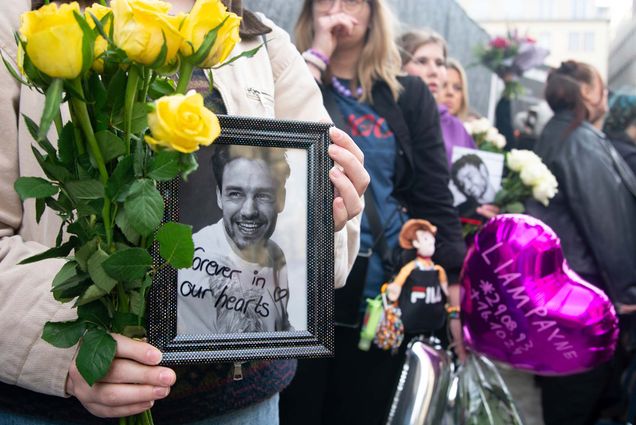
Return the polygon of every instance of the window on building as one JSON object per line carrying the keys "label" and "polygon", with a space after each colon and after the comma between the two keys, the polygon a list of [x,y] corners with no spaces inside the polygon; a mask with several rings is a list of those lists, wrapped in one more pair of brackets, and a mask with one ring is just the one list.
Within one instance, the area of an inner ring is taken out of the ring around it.
{"label": "window on building", "polygon": [[523,17],[524,13],[524,3],[515,1],[505,1],[505,17],[509,19],[517,19]]}
{"label": "window on building", "polygon": [[583,19],[588,16],[587,12],[588,8],[588,0],[571,0],[572,10],[571,14],[573,19]]}
{"label": "window on building", "polygon": [[581,42],[580,39],[581,38],[579,32],[570,32],[568,35],[568,50],[574,52],[579,51]]}
{"label": "window on building", "polygon": [[538,9],[538,17],[541,19],[550,19],[554,17],[554,8],[555,4],[553,0],[539,0]]}
{"label": "window on building", "polygon": [[592,32],[586,32],[584,33],[583,34],[583,40],[582,47],[583,51],[588,52],[590,52],[594,50],[595,46],[595,34]]}

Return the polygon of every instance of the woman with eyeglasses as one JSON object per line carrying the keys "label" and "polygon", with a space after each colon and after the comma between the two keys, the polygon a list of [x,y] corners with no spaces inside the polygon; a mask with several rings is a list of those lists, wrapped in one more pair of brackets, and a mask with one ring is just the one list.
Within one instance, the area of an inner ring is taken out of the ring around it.
{"label": "woman with eyeglasses", "polygon": [[397,42],[400,49],[403,70],[409,74],[420,78],[426,83],[436,100],[440,116],[440,122],[449,168],[451,164],[453,147],[476,148],[475,142],[466,131],[461,121],[452,113],[444,102],[446,98],[445,86],[448,80],[447,59],[447,44],[443,37],[435,32],[428,30],[406,32],[401,35]]}
{"label": "woman with eyeglasses", "polygon": [[[365,277],[358,276],[364,285],[363,299],[378,296],[382,284],[396,271],[382,254],[397,247],[400,229],[407,218],[425,218],[438,228],[435,261],[449,273],[449,282],[456,284],[465,249],[457,214],[452,205],[452,196],[448,188],[449,174],[435,101],[431,93],[419,78],[401,76],[400,56],[391,29],[392,16],[384,0],[305,0],[295,29],[296,43],[307,63],[308,68],[322,89],[324,103],[335,124],[346,129],[365,155],[365,166],[371,177],[362,223],[361,252],[371,252]],[[358,347],[360,328],[336,326],[335,359],[300,361],[296,379],[283,394],[281,400],[281,423],[324,424],[378,424],[384,421],[403,361],[408,335],[397,356],[372,346],[369,351],[361,351]],[[457,305],[459,298],[458,285],[452,285],[450,302]],[[381,239],[386,242],[385,249],[375,242]],[[363,313],[361,305],[357,312],[359,319]],[[377,215],[377,222],[370,218]]]}

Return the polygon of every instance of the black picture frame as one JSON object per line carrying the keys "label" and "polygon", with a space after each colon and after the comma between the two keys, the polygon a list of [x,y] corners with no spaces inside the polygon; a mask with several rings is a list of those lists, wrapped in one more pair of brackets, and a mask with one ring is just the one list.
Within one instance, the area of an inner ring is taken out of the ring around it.
{"label": "black picture frame", "polygon": [[[203,148],[198,152],[199,169],[184,182],[180,178],[159,185],[165,204],[164,221],[177,221],[192,225],[196,241],[199,228],[202,235],[212,234],[212,227],[225,225],[224,218],[206,227],[201,227],[201,217],[205,217],[212,201],[204,194],[214,192],[216,184],[207,184],[207,176],[213,176],[213,167],[209,160],[210,152],[222,145],[252,147],[251,151],[262,149],[266,152],[284,148],[289,162],[289,152],[293,153],[296,163],[290,165],[289,177],[285,184],[289,185],[294,176],[296,199],[289,199],[290,191],[288,187],[282,215],[287,207],[296,218],[289,221],[289,229],[281,228],[280,233],[305,246],[305,264],[296,259],[296,269],[292,270],[290,261],[284,263],[288,276],[306,274],[305,282],[289,282],[285,306],[295,305],[302,315],[302,290],[297,291],[300,295],[294,300],[294,288],[305,287],[305,323],[283,330],[273,330],[261,325],[264,329],[254,332],[214,331],[202,332],[198,324],[190,328],[189,312],[194,285],[182,278],[180,290],[179,272],[171,267],[163,267],[156,275],[149,293],[147,322],[148,341],[163,352],[163,364],[170,365],[289,358],[312,358],[333,356],[334,345],[334,248],[332,202],[334,190],[327,173],[334,164],[328,155],[329,137],[329,124],[219,115],[221,134],[212,146]],[[240,302],[235,299],[230,303],[225,292],[200,290],[197,295],[210,296],[208,305],[217,325],[226,311],[237,308]],[[254,315],[256,301],[243,300],[238,315],[248,311]],[[196,252],[192,269],[180,272],[187,278],[189,273],[202,272],[204,261],[197,262]],[[306,224],[304,239],[294,224],[304,220]],[[220,261],[212,272],[207,271],[206,278],[219,271]],[[281,308],[289,319],[288,323],[293,325],[291,312]],[[178,315],[178,303],[182,304],[181,320]],[[279,228],[280,221],[271,237],[273,241]],[[276,290],[274,290],[273,306],[277,306]],[[156,252],[154,258],[156,265],[161,261]],[[216,283],[207,283],[210,288],[219,288]],[[178,328],[198,330],[181,332]],[[215,227],[214,234],[218,234],[219,227]],[[233,288],[229,283],[222,288]],[[233,275],[241,277],[242,271]],[[283,248],[282,242],[274,242]],[[184,324],[177,326],[180,319]],[[222,177],[228,179],[225,171]],[[243,280],[239,286],[245,287]]]}

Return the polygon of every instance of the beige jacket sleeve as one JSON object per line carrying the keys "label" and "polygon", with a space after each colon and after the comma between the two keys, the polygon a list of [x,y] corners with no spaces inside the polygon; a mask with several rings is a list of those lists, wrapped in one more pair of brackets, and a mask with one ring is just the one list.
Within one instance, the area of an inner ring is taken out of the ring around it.
{"label": "beige jacket sleeve", "polygon": [[[298,120],[332,122],[324,106],[319,88],[300,54],[291,42],[288,34],[269,20],[260,15],[264,23],[272,28],[272,32],[266,35],[275,85],[275,110],[277,118]],[[342,230],[335,233],[334,237],[335,255],[334,280],[336,289],[344,286],[348,275],[359,250],[361,214],[346,223]]]}
{"label": "beige jacket sleeve", "polygon": [[[21,148],[30,154],[30,146],[19,146],[18,126],[20,102],[20,86],[3,67],[0,71],[0,93],[4,94],[0,106],[0,318],[0,380],[36,391],[56,395],[64,395],[64,385],[74,349],[58,350],[41,339],[42,328],[46,321],[68,320],[74,316],[68,307],[54,300],[50,291],[51,281],[64,261],[53,260],[27,265],[16,265],[20,260],[46,249],[44,245],[24,239],[23,207],[12,186],[22,172],[30,171],[20,155]],[[15,66],[16,49],[13,34],[19,21],[19,14],[31,6],[27,0],[4,1],[0,6],[0,46],[4,56]]]}

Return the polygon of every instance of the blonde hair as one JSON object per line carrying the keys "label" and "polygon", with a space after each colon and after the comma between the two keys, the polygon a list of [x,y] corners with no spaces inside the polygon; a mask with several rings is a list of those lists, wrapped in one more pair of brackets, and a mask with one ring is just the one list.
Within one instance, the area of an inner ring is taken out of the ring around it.
{"label": "blonde hair", "polygon": [[442,48],[444,59],[447,59],[448,50],[446,41],[441,35],[434,31],[429,29],[422,29],[420,30],[414,30],[403,33],[397,40],[402,66],[403,66],[413,59],[414,53],[422,46],[433,43],[438,45]]}
{"label": "blonde hair", "polygon": [[[371,11],[371,16],[364,46],[357,67],[356,78],[362,89],[361,101],[373,103],[372,90],[374,82],[380,80],[385,82],[388,86],[394,99],[397,100],[401,91],[402,87],[397,78],[401,71],[399,50],[393,41],[394,34],[393,29],[393,15],[384,0],[368,0]],[[301,52],[311,48],[314,36],[312,0],[305,0],[295,27],[295,38],[297,49]],[[331,83],[324,78],[330,76],[329,68],[323,76],[323,83]]]}
{"label": "blonde hair", "polygon": [[447,69],[454,69],[459,74],[462,86],[462,99],[459,110],[457,116],[462,121],[466,121],[470,117],[469,106],[468,82],[467,77],[465,71],[463,67],[459,61],[453,58],[447,58]]}

